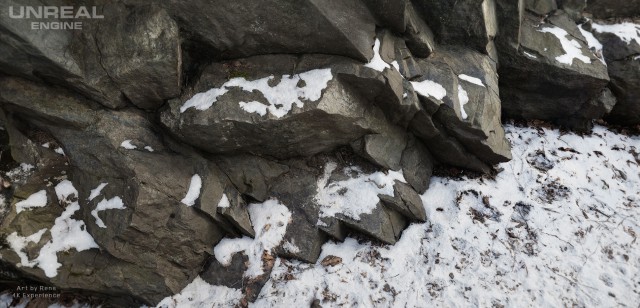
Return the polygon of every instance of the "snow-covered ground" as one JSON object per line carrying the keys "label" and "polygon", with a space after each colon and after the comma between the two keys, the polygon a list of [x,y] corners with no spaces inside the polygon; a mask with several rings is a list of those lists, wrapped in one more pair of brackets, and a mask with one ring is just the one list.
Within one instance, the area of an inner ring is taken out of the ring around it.
{"label": "snow-covered ground", "polygon": [[[512,145],[513,160],[498,166],[502,171],[494,178],[433,178],[429,190],[421,197],[429,219],[427,223],[410,225],[396,245],[388,246],[349,238],[343,242],[330,242],[325,245],[316,265],[277,258],[269,280],[251,307],[306,307],[314,302],[324,307],[348,306],[365,307],[423,307],[427,306],[532,307],[576,306],[581,307],[637,307],[640,302],[640,250],[637,238],[640,231],[640,137],[621,135],[597,125],[592,134],[584,137],[547,128],[517,127],[508,124],[505,129]],[[161,307],[234,307],[243,296],[239,290],[210,285],[199,277],[179,294],[162,300]],[[281,240],[276,231],[273,236],[257,236],[252,246],[272,248],[274,240]],[[254,220],[264,216],[258,205],[252,205]],[[0,306],[10,300],[4,294],[0,299]]]}
{"label": "snow-covered ground", "polygon": [[[430,188],[422,197],[430,222],[410,225],[396,245],[385,246],[348,239],[344,243],[330,242],[324,245],[322,255],[316,264],[278,259],[270,278],[252,307],[305,307],[314,302],[326,307],[343,306],[371,307],[376,306],[413,307],[436,306],[554,307],[558,306],[601,307],[636,307],[640,301],[640,249],[637,242],[640,226],[640,139],[618,134],[598,125],[589,137],[561,133],[554,129],[506,126],[507,136],[513,146],[513,160],[498,167],[503,170],[494,178],[433,178]],[[169,306],[232,306],[240,300],[241,294],[233,289],[209,285],[199,278],[181,294],[164,301]]]}

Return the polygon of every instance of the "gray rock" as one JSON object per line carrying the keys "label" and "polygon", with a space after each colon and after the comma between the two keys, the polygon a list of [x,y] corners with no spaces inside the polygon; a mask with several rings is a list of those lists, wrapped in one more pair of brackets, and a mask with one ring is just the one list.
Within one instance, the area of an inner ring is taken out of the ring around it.
{"label": "gray rock", "polygon": [[263,286],[269,279],[275,260],[273,257],[267,258],[263,258],[263,263],[262,268],[264,273],[256,277],[248,278],[243,275],[248,268],[248,257],[242,252],[233,255],[230,265],[224,266],[214,258],[207,264],[200,275],[201,278],[212,285],[219,285],[237,289],[241,289],[244,295],[243,301],[254,302],[257,298]]}
{"label": "gray rock", "polygon": [[176,97],[180,94],[182,65],[180,41],[178,26],[164,10],[151,5],[126,10],[114,11],[122,8],[108,4],[105,8],[104,16],[109,16],[109,22],[102,24],[96,34],[96,43],[100,53],[100,62],[105,71],[118,87],[131,102],[142,109],[155,109],[164,103],[166,99]]}
{"label": "gray rock", "polygon": [[353,149],[357,153],[374,163],[386,169],[397,170],[401,169],[401,161],[403,152],[407,143],[406,137],[406,133],[398,128],[393,130],[388,134],[375,134],[367,135],[356,141],[351,143]]}
{"label": "gray rock", "polygon": [[400,237],[402,232],[408,224],[406,219],[399,213],[385,206],[381,202],[371,213],[367,213],[360,215],[359,220],[357,220],[339,215],[338,219],[340,220],[348,227],[369,236],[386,244],[395,244]]}
{"label": "gray rock", "polygon": [[415,57],[424,58],[428,57],[435,49],[435,36],[429,27],[410,2],[406,7],[406,30],[404,34],[406,38],[406,45]]}
{"label": "gray rock", "polygon": [[495,40],[499,54],[500,61],[513,50],[517,50],[520,43],[520,29],[525,9],[525,0],[495,0],[496,8],[496,16],[498,24],[498,29]]}
{"label": "gray rock", "polygon": [[429,186],[431,177],[433,170],[433,159],[427,148],[423,144],[423,143],[410,134],[408,137],[407,145],[402,155],[401,162],[404,177],[414,190],[421,194],[425,192]]}
{"label": "gray rock", "polygon": [[212,47],[207,53],[210,59],[228,59],[239,58],[261,54],[287,53],[292,54],[317,53],[347,56],[362,61],[368,61],[373,55],[372,50],[375,28],[374,19],[365,5],[359,1],[308,0],[295,2],[272,0],[257,2],[250,0],[242,0],[233,2],[219,2],[214,5],[207,1],[171,1],[161,3],[185,32],[191,34],[190,40],[201,41]]}
{"label": "gray rock", "polygon": [[463,1],[426,1],[414,2],[419,12],[424,16],[427,23],[436,35],[439,42],[456,45],[462,45],[470,47],[489,55],[496,60],[495,48],[492,41],[498,31],[495,4],[495,0],[465,0]]}
{"label": "gray rock", "polygon": [[[584,105],[599,94],[608,82],[607,68],[588,48],[585,43],[586,39],[580,34],[576,26],[566,15],[562,14],[553,17],[553,26],[540,24],[540,18],[526,14],[521,30],[521,47],[517,50],[509,50],[501,57],[500,76],[500,93],[503,104],[503,114],[507,117],[513,118],[538,119],[556,121],[569,115],[579,118],[584,118],[580,112]],[[565,37],[578,43],[580,47],[580,52],[589,64],[577,59],[573,59],[571,64],[560,63],[557,58],[566,54],[558,37],[551,33],[545,33],[541,31],[563,31],[568,33]],[[557,25],[571,28],[565,29]]]}
{"label": "gray rock", "polygon": [[377,24],[389,29],[397,33],[401,33],[405,32],[407,19],[406,10],[411,4],[410,0],[363,0],[363,1],[376,18]]}
{"label": "gray rock", "polygon": [[[622,40],[620,37],[613,33],[607,32],[599,32],[596,27],[590,31],[603,46],[603,55],[608,64],[609,62],[623,60],[627,58],[636,56],[640,54],[640,41],[632,40],[628,43]],[[611,23],[606,21],[594,21],[599,24],[603,24],[605,25]]]}
{"label": "gray rock", "polygon": [[[85,222],[89,232],[104,251],[115,258],[138,268],[137,272],[159,277],[152,287],[132,285],[144,281],[131,281],[126,277],[115,275],[111,284],[102,286],[129,290],[133,296],[144,298],[151,303],[171,294],[178,292],[194,278],[211,252],[211,248],[224,234],[212,219],[198,209],[181,204],[180,200],[186,195],[193,175],[198,174],[205,178],[216,176],[211,170],[210,163],[187,149],[173,146],[169,149],[157,135],[157,131],[141,112],[130,110],[114,112],[88,109],[89,104],[60,89],[32,85],[29,105],[20,100],[3,102],[4,110],[10,110],[14,116],[29,117],[31,125],[50,132],[63,148],[71,167],[67,174],[79,191],[81,207],[79,215]],[[122,198],[125,208],[98,212],[98,216],[107,228],[100,227],[91,213],[99,202],[116,197]],[[108,183],[100,196],[92,200],[86,200],[91,190],[101,183]],[[1,93],[11,93],[20,89],[21,83],[8,81],[2,85],[12,90]],[[129,139],[137,148],[132,150],[121,147],[121,143]],[[85,111],[82,121],[75,117]],[[69,273],[60,271],[59,276],[65,277]],[[57,100],[52,103],[48,98],[52,96]],[[152,292],[144,294],[150,287],[154,288]],[[44,280],[43,273],[39,272],[39,277]],[[102,293],[110,294],[105,288]],[[154,151],[147,150],[149,145]],[[90,118],[94,123],[87,123]]]}
{"label": "gray rock", "polygon": [[526,0],[526,10],[542,16],[546,15],[558,9],[557,5],[556,0]]}
{"label": "gray rock", "polygon": [[[381,109],[373,107],[365,98],[369,96],[375,97],[382,92],[380,88],[367,87],[366,81],[379,85],[388,81],[379,72],[347,62],[330,65],[329,58],[304,58],[297,65],[294,56],[261,56],[247,59],[243,65],[254,68],[251,75],[244,79],[253,81],[274,74],[272,86],[281,82],[280,78],[290,78],[286,75],[293,73],[303,73],[318,69],[331,70],[331,76],[320,96],[311,100],[305,100],[302,106],[293,105],[290,111],[254,113],[243,110],[239,102],[256,101],[263,105],[269,103],[260,91],[246,92],[237,87],[229,88],[227,93],[217,98],[217,102],[206,110],[180,109],[191,96],[170,101],[167,107],[161,114],[161,123],[181,140],[211,153],[249,153],[272,156],[280,159],[298,156],[307,156],[332,149],[339,145],[343,145],[370,133],[384,133],[392,129]],[[220,87],[228,76],[219,70],[220,64],[215,64],[207,69],[191,93],[209,90],[213,86]],[[402,92],[402,83],[398,94],[392,90],[389,95],[397,98]],[[354,89],[354,83],[360,84],[359,88]]]}
{"label": "gray rock", "polygon": [[610,88],[617,98],[617,102],[610,114],[605,118],[608,122],[625,125],[635,125],[640,124],[640,100],[637,98],[640,97],[640,61],[631,59],[608,62],[608,67],[611,78]]}
{"label": "gray rock", "polygon": [[259,201],[264,202],[267,198],[267,194],[276,178],[289,171],[289,167],[285,165],[267,159],[252,155],[244,154],[246,155],[222,156],[216,157],[216,161],[225,174],[226,174],[234,185],[242,194],[246,194]]}
{"label": "gray rock", "polygon": [[640,16],[640,0],[587,0],[585,11],[592,14],[596,18],[602,19],[615,18],[636,17]]}
{"label": "gray rock", "polygon": [[418,221],[423,222],[427,219],[425,210],[423,206],[422,201],[419,194],[414,191],[412,187],[405,183],[396,181],[394,185],[394,196],[392,197],[385,195],[379,195],[379,197],[385,205],[399,213],[411,221]]}

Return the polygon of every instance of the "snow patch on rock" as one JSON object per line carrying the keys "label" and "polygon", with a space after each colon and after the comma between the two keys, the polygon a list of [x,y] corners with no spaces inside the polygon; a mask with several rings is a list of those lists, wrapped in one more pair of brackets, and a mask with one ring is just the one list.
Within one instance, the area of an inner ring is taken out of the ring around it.
{"label": "snow patch on rock", "polygon": [[238,239],[234,239],[226,238],[220,241],[214,248],[214,256],[223,265],[229,265],[234,254],[243,252],[249,257],[249,265],[247,270],[244,274],[245,277],[256,277],[264,274],[262,267],[262,256],[265,251],[270,253],[272,250],[282,243],[287,227],[291,219],[291,213],[286,206],[282,204],[276,199],[271,199],[261,203],[253,203],[248,206],[248,211],[256,234],[254,239],[245,236]]}
{"label": "snow patch on rock", "polygon": [[416,82],[412,81],[411,83],[415,91],[420,94],[424,96],[430,96],[440,100],[444,98],[447,93],[445,88],[440,84],[430,80],[422,80],[424,81]]}
{"label": "snow patch on rock", "polygon": [[393,196],[395,192],[393,188],[395,181],[406,182],[402,173],[397,171],[389,171],[386,173],[380,171],[369,174],[365,173],[357,167],[348,167],[343,170],[344,175],[348,176],[350,179],[339,181],[329,182],[331,175],[337,168],[337,164],[333,162],[328,162],[324,168],[324,174],[318,180],[317,185],[318,189],[314,199],[320,207],[320,217],[334,217],[340,213],[355,220],[360,220],[360,215],[372,213],[380,201],[378,194]]}
{"label": "snow patch on rock", "polygon": [[38,208],[43,207],[47,205],[47,197],[46,190],[41,190],[31,195],[26,199],[22,201],[16,203],[16,212],[19,213],[25,210],[29,210],[33,208]]}
{"label": "snow patch on rock", "polygon": [[561,28],[554,26],[549,26],[537,31],[541,32],[553,34],[560,42],[565,53],[565,54],[556,57],[556,61],[568,65],[572,65],[574,59],[579,60],[587,64],[591,63],[591,59],[587,56],[582,53],[582,47],[578,40],[572,38],[567,31]]}
{"label": "snow patch on rock", "polygon": [[101,228],[105,228],[107,227],[99,216],[98,213],[101,211],[112,209],[126,209],[122,199],[117,196],[110,199],[105,198],[97,204],[95,209],[90,212],[95,219],[96,224]]}
{"label": "snow patch on rock", "polygon": [[224,286],[219,286],[211,285],[205,281],[198,275],[194,280],[183,289],[180,293],[164,299],[155,307],[160,308],[202,307],[216,308],[231,307],[238,307],[243,296],[241,290]]}
{"label": "snow patch on rock", "polygon": [[188,206],[193,206],[200,195],[202,185],[202,181],[201,177],[197,174],[196,174],[192,176],[188,190],[186,196],[180,201],[184,204]]}
{"label": "snow patch on rock", "polygon": [[627,22],[622,23],[607,25],[602,24],[592,23],[592,28],[596,31],[602,33],[611,33],[619,37],[623,41],[630,45],[633,40],[640,45],[640,25],[638,24]]}

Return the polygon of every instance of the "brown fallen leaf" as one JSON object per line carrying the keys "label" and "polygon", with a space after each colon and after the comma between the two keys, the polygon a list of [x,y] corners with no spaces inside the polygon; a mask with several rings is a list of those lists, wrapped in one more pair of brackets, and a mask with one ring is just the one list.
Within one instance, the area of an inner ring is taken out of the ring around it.
{"label": "brown fallen leaf", "polygon": [[336,256],[330,255],[326,257],[321,261],[321,265],[325,267],[332,266],[342,263],[342,258]]}

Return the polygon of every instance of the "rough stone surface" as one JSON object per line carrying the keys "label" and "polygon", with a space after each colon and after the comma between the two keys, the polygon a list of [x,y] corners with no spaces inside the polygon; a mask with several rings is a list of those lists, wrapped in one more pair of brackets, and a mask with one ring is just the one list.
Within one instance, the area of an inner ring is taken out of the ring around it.
{"label": "rough stone surface", "polygon": [[[526,14],[521,29],[520,48],[516,50],[510,50],[501,56],[500,75],[500,91],[504,115],[515,118],[538,119],[556,121],[569,115],[579,116],[583,105],[599,94],[609,81],[606,66],[587,48],[586,40],[578,30],[575,24],[566,15],[562,14],[550,20],[551,24],[541,24],[538,17]],[[564,30],[568,33],[565,37],[574,41],[580,46],[579,52],[588,59],[589,64],[577,59],[573,59],[572,64],[561,63],[556,59],[566,53],[558,37],[550,33],[546,33],[539,31],[548,28],[555,29],[559,28]]]}

